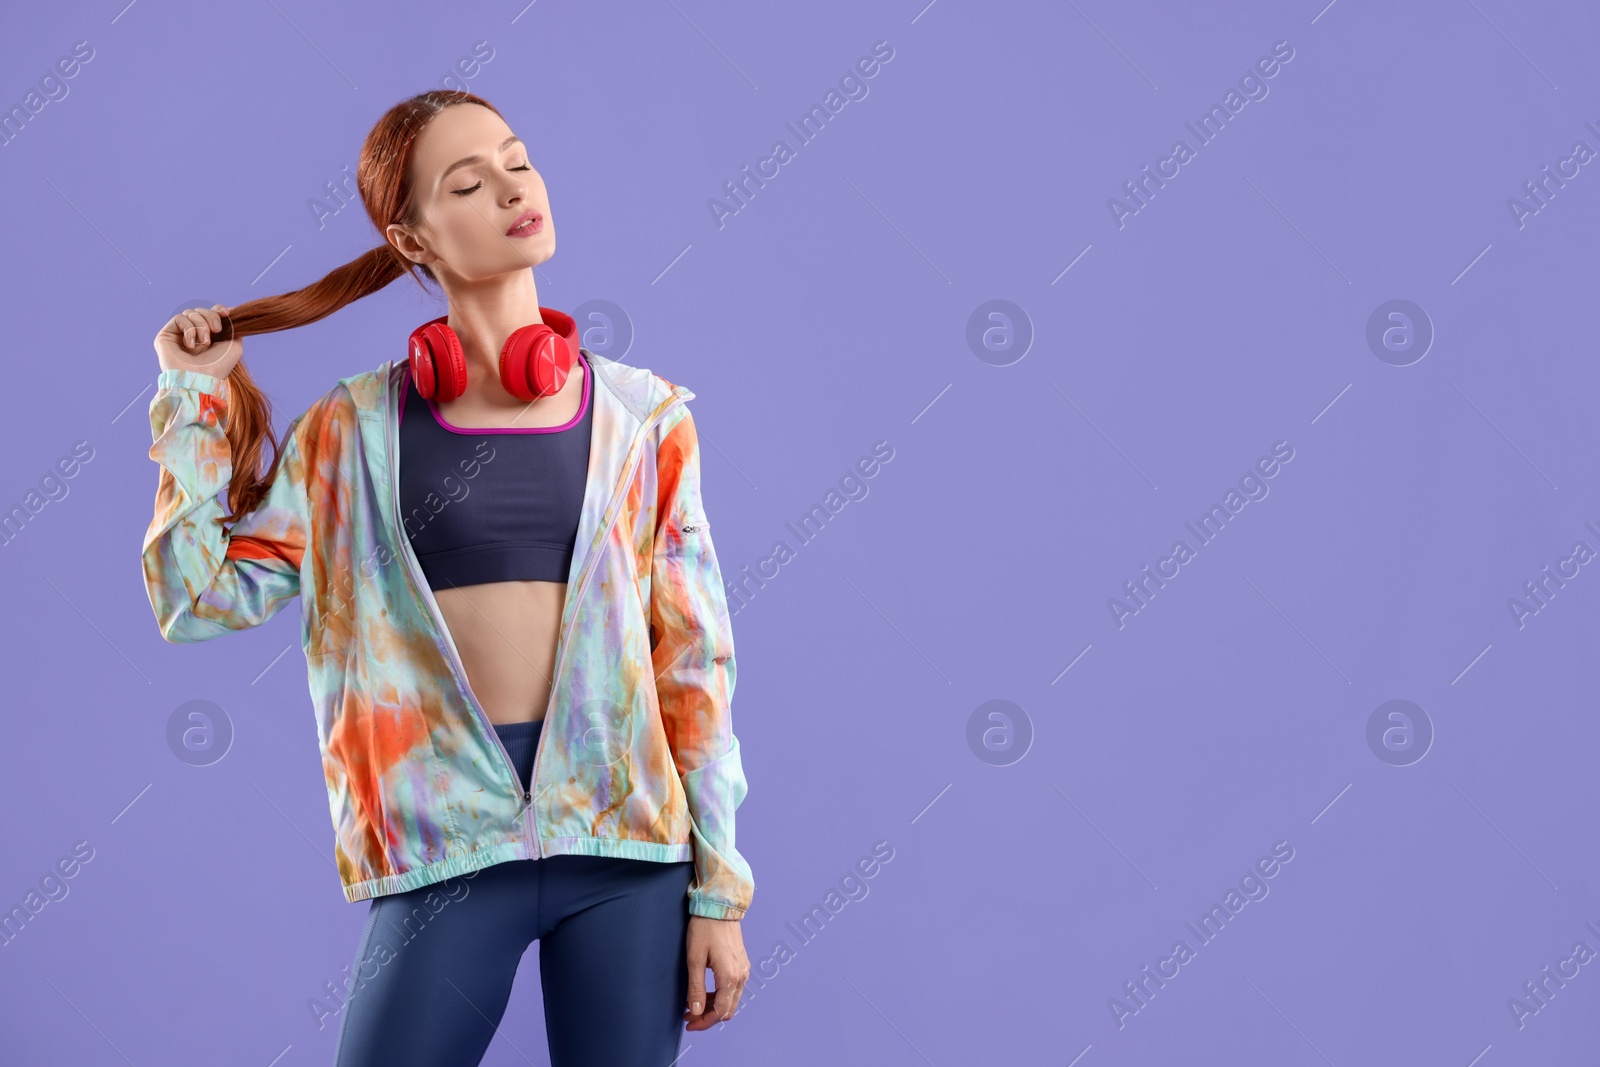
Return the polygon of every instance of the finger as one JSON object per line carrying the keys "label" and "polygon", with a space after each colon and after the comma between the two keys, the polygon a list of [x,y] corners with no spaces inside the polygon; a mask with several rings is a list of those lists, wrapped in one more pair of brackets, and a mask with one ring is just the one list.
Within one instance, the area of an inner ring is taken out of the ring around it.
{"label": "finger", "polygon": [[183,317],[187,325],[183,328],[183,336],[186,344],[193,348],[198,348],[209,341],[209,327],[200,311],[195,308],[184,312]]}
{"label": "finger", "polygon": [[692,953],[689,963],[688,1002],[688,1013],[693,1016],[698,1016],[704,1011],[706,999],[705,988],[705,979],[706,961],[703,953]]}
{"label": "finger", "polygon": [[200,312],[205,319],[210,329],[213,334],[220,334],[222,329],[222,317],[215,307],[210,309],[205,309]]}
{"label": "finger", "polygon": [[697,984],[692,981],[689,993],[686,1014],[692,1018],[697,1018],[706,1012],[706,1002],[707,998],[703,986],[703,982]]}
{"label": "finger", "polygon": [[725,980],[719,975],[717,979],[717,985],[713,995],[713,1015],[720,1020],[725,1020],[732,1015],[738,999],[738,987],[736,983],[730,980]]}
{"label": "finger", "polygon": [[197,334],[203,343],[209,343],[213,334],[220,331],[220,316],[214,324],[211,320],[216,314],[202,307],[188,310],[187,315],[197,328]]}
{"label": "finger", "polygon": [[170,320],[166,328],[182,346],[188,347],[193,335],[193,325],[186,313],[180,311]]}

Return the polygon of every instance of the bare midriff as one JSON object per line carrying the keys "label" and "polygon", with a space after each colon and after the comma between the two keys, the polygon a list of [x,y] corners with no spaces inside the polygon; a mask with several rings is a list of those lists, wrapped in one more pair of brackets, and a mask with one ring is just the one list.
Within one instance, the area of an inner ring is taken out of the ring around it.
{"label": "bare midriff", "polygon": [[[495,725],[543,719],[550,697],[566,583],[547,581],[502,581],[433,591],[464,665],[474,694]],[[571,421],[580,411],[584,386],[581,360],[558,393],[527,403],[508,394],[497,380],[476,380],[477,365],[470,368],[467,392],[456,400],[438,405],[441,416],[454,426],[468,428],[528,428],[560,425]]]}

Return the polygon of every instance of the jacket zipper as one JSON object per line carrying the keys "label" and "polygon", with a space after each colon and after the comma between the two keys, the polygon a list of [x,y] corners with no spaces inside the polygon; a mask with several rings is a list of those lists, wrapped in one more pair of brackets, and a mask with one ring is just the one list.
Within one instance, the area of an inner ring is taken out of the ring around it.
{"label": "jacket zipper", "polygon": [[[598,561],[600,549],[620,514],[620,501],[642,457],[643,449],[636,446],[657,422],[676,405],[683,402],[683,398],[675,393],[645,420],[630,443],[630,450],[635,454],[614,488],[608,507],[609,517],[593,542],[575,591],[569,585],[568,594],[575,603],[579,603]],[[545,715],[547,721],[553,705],[567,649],[567,631],[563,627],[559,641],[559,651],[552,675],[551,692]],[[529,783],[538,783],[540,762],[545,747],[546,731],[541,727]],[[535,826],[535,856],[540,858],[536,829],[537,817],[533,812],[530,799],[530,817]],[[563,604],[563,618],[567,612]]]}
{"label": "jacket zipper", "polygon": [[[385,379],[385,430],[392,508],[399,531],[396,535],[408,579],[428,608],[436,630],[433,635],[436,646],[445,654],[471,707],[495,742],[515,783],[520,783],[520,775],[504,744],[472,690],[453,640],[399,519],[400,504],[396,439],[397,407],[395,400],[394,374],[390,372]],[[568,596],[581,597],[599,557],[594,546],[602,545],[620,513],[619,500],[643,453],[634,447],[656,422],[683,399],[675,393],[645,420],[629,445],[635,455],[614,489],[608,507],[610,515],[592,547],[574,595],[569,587]],[[537,782],[546,733],[541,725],[529,787],[523,791],[525,839],[531,844],[535,859],[542,858],[533,806],[532,784]],[[567,648],[567,630],[563,626],[558,635],[559,654],[552,674],[551,694],[546,706],[545,721],[550,714]],[[567,605],[564,601],[562,614],[565,619]]]}
{"label": "jacket zipper", "polygon": [[[435,626],[433,637],[437,646],[445,655],[456,674],[459,687],[500,751],[514,783],[520,784],[520,775],[513,760],[490,720],[471,689],[464,667],[444,619],[407,537],[399,517],[400,504],[398,470],[398,453],[395,437],[398,410],[394,400],[393,373],[386,375],[385,390],[385,426],[392,505],[400,553],[405,563],[404,569],[415,591],[427,606]],[[526,812],[531,809],[531,791],[523,790],[525,832],[527,828]]]}

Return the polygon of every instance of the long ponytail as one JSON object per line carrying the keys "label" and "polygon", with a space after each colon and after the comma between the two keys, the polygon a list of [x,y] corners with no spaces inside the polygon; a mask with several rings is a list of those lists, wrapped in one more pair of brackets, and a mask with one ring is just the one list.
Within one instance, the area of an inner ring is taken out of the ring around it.
{"label": "long ponytail", "polygon": [[[410,173],[415,141],[430,119],[446,107],[472,102],[500,114],[488,101],[465,91],[434,90],[409,98],[390,108],[372,129],[365,140],[357,170],[357,189],[369,217],[382,236],[390,224],[415,225],[417,218]],[[280,331],[314,323],[350,303],[376,292],[407,273],[437,281],[428,266],[413,263],[386,241],[302,289],[243,302],[230,311],[231,333],[236,337]],[[222,521],[232,523],[255,508],[270,489],[282,452],[272,427],[270,402],[240,360],[230,372],[227,434],[232,458],[232,473],[228,489],[229,514]],[[272,459],[265,474],[260,473],[267,444],[272,448]]]}

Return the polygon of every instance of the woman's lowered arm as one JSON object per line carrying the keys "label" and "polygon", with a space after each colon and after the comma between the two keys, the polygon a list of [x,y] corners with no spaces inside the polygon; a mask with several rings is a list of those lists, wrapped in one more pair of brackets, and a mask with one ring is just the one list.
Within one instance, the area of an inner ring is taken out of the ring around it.
{"label": "woman's lowered arm", "polygon": [[731,727],[731,703],[735,682],[734,645],[721,576],[701,498],[699,452],[694,420],[685,407],[680,417],[665,427],[657,452],[657,523],[650,590],[653,667],[664,726],[687,800],[694,845],[695,883],[690,892],[690,915],[721,919],[740,919],[750,904],[754,885],[748,864],[735,848],[734,815],[747,790],[737,739]]}

